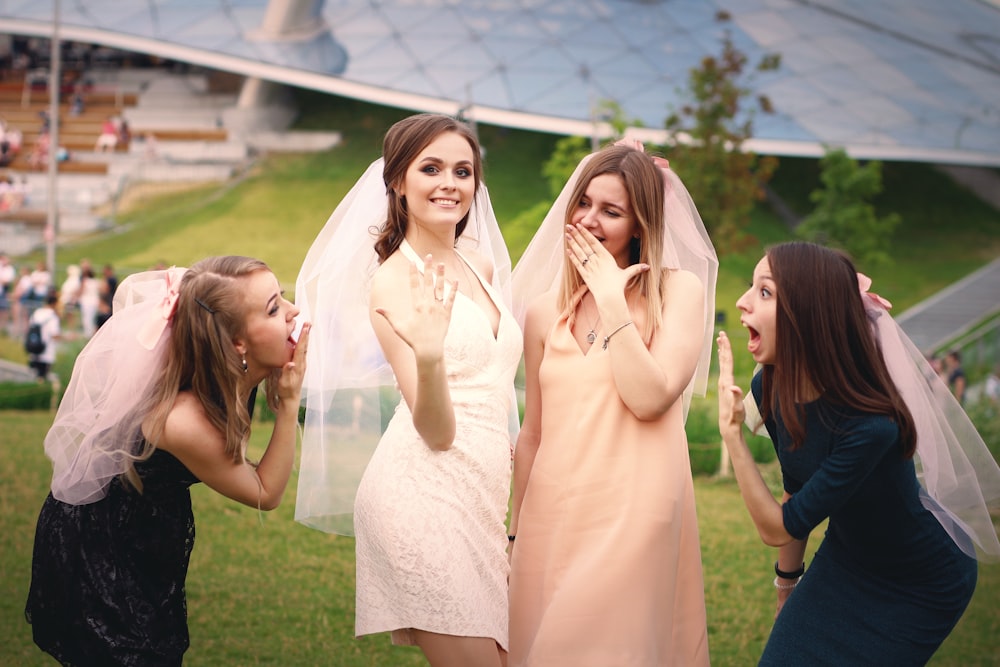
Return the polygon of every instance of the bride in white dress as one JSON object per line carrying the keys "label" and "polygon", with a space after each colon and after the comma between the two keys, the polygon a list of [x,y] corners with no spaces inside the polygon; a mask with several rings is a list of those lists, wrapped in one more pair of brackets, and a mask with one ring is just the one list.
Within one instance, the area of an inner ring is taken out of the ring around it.
{"label": "bride in white dress", "polygon": [[[375,238],[368,237],[378,259],[361,273],[368,285],[366,310],[381,356],[348,333],[350,356],[333,364],[350,367],[361,357],[387,364],[398,388],[398,405],[360,479],[353,510],[357,563],[356,635],[390,631],[394,643],[419,645],[432,665],[503,665],[507,646],[507,542],[505,525],[510,487],[512,434],[518,419],[512,384],[521,354],[521,332],[509,309],[509,260],[482,184],[479,145],[464,124],[445,116],[425,114],[401,120],[386,134],[381,168],[384,208]],[[297,519],[323,529],[332,529],[315,488],[325,485],[312,471],[331,467],[326,452],[337,448],[336,405],[339,399],[317,390],[308,398]],[[322,298],[317,285],[329,260],[317,260],[311,250],[295,291],[319,309]],[[362,206],[365,181],[378,175],[371,169],[340,206]],[[311,383],[351,387],[355,398],[365,383],[327,377]],[[315,244],[344,247],[325,229]],[[369,412],[353,401],[351,434],[357,429],[358,414]],[[335,214],[330,222],[342,228],[350,215]],[[306,313],[319,330],[326,322],[317,313]],[[338,289],[352,294],[356,288],[338,283]],[[342,331],[343,321],[331,323],[330,330]],[[328,336],[331,345],[343,342]],[[314,441],[328,441],[318,449]]]}

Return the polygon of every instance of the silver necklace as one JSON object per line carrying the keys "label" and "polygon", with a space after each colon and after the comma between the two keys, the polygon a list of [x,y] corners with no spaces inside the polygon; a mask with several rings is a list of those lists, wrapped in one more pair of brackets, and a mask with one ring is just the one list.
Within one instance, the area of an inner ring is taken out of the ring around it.
{"label": "silver necklace", "polygon": [[593,344],[597,338],[596,327],[600,322],[600,316],[598,315],[596,322],[592,322],[589,317],[589,313],[586,312],[583,299],[581,299],[580,306],[581,311],[583,311],[586,316],[588,321],[591,325],[585,339],[589,344]]}

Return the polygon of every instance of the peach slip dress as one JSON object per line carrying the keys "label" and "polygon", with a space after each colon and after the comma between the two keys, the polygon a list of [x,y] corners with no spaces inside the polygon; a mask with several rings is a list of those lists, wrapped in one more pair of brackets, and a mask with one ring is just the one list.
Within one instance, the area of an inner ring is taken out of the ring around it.
{"label": "peach slip dress", "polygon": [[658,665],[709,665],[702,568],[693,486],[680,401],[657,421],[638,421],[620,400],[613,379],[609,351],[602,350],[601,335],[588,351],[581,351],[567,322],[572,308],[558,319],[547,338],[540,373],[542,404],[541,440],[522,504],[510,578],[510,666],[647,667]]}
{"label": "peach slip dress", "polygon": [[[414,644],[411,628],[457,636],[490,637],[506,650],[508,639],[508,571],[506,524],[511,475],[511,440],[509,424],[514,379],[523,346],[520,328],[498,293],[466,262],[501,313],[496,337],[485,314],[477,304],[460,292],[456,298],[444,346],[448,381],[456,422],[456,436],[448,451],[432,451],[415,430],[407,403],[401,399],[360,482],[355,504],[356,559],[356,636],[391,631],[394,644]],[[420,268],[423,263],[405,240],[400,249]]]}

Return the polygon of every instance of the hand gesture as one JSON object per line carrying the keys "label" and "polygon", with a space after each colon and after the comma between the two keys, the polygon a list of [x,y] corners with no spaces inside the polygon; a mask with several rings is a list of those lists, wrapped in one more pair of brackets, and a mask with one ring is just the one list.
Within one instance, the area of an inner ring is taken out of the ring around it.
{"label": "hand gesture", "polygon": [[607,296],[624,294],[625,287],[633,276],[649,269],[649,265],[643,263],[631,265],[623,269],[619,267],[615,259],[590,231],[579,224],[566,226],[566,253],[599,304]]}
{"label": "hand gesture", "polygon": [[740,387],[734,383],[733,368],[733,358],[731,344],[725,332],[720,331],[717,337],[719,368],[718,393],[719,407],[719,424],[720,432],[724,438],[728,435],[739,435],[745,418],[745,409],[743,403],[743,393]]}
{"label": "hand gesture", "polygon": [[302,385],[306,370],[306,358],[312,323],[305,322],[303,325],[291,359],[282,368],[277,385],[277,397],[281,400],[289,400],[295,403],[299,402]]}
{"label": "hand gesture", "polygon": [[443,354],[443,344],[450,322],[451,314],[458,287],[457,282],[450,282],[445,279],[445,267],[443,263],[433,266],[432,255],[425,256],[423,273],[414,264],[410,264],[409,277],[412,309],[404,317],[395,312],[391,314],[383,308],[376,308],[375,312],[382,316],[393,330],[413,351],[418,361],[439,359]]}

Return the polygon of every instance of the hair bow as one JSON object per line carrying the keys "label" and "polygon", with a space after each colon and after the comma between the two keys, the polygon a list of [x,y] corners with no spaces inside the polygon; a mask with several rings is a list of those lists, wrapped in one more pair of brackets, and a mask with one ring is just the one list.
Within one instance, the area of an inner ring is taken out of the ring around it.
{"label": "hair bow", "polygon": [[888,311],[892,306],[891,302],[877,294],[869,291],[873,281],[865,274],[858,272],[857,276],[859,287],[862,297],[867,297],[879,305],[884,309]]}
{"label": "hair bow", "polygon": [[172,267],[163,272],[164,293],[159,303],[153,310],[149,318],[140,330],[137,337],[139,342],[144,348],[152,350],[160,338],[168,323],[175,313],[178,299],[181,280],[187,269],[183,268]]}
{"label": "hair bow", "polygon": [[[624,138],[615,142],[615,146],[625,146],[630,147],[638,151],[645,153],[645,147],[642,141],[638,139],[632,139]],[[657,167],[661,169],[669,169],[669,161],[662,157],[650,155],[649,156]]]}

